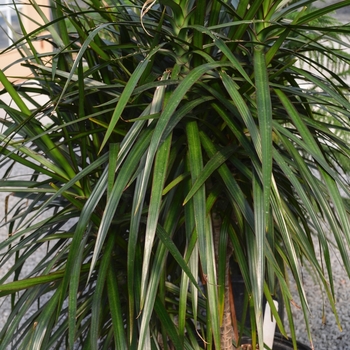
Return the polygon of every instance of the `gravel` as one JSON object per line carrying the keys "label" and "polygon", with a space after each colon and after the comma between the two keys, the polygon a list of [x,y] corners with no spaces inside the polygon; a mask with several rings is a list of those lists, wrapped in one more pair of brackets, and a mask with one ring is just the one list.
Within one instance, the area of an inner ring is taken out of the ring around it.
{"label": "gravel", "polygon": [[[338,349],[346,350],[350,348],[350,281],[346,272],[339,261],[339,254],[335,249],[331,254],[331,260],[333,268],[333,277],[335,292],[336,307],[338,312],[339,319],[342,329],[339,328],[334,315],[327,301],[327,297],[316,282],[312,278],[307,271],[303,271],[303,281],[307,299],[309,304],[309,316],[310,328],[313,344],[308,338],[304,318],[297,295],[295,284],[292,288],[292,293],[294,297],[295,305],[292,306],[296,328],[297,340],[316,349]],[[284,323],[287,324],[287,319]]]}

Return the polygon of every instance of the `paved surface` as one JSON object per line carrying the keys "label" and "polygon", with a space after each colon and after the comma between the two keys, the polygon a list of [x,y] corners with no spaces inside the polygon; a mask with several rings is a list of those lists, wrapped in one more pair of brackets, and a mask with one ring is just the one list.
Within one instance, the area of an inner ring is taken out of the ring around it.
{"label": "paved surface", "polygon": [[[335,16],[341,21],[345,22],[349,22],[350,20],[350,5],[346,7],[345,7],[340,10],[336,11]],[[315,3],[316,6],[320,7],[324,7],[326,3],[328,5],[334,4],[340,2],[340,0],[320,0]]]}

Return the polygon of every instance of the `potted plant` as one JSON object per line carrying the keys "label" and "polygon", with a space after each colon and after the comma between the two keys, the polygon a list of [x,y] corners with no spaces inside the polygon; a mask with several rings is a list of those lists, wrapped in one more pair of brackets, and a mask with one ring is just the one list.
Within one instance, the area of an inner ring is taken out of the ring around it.
{"label": "potted plant", "polygon": [[[348,55],[327,45],[326,39],[333,38],[344,46],[341,35],[348,35],[349,26],[325,26],[317,24],[317,18],[347,5],[347,0],[321,9],[305,10],[313,1],[292,2],[279,0],[231,1],[192,1],[188,0],[63,2],[58,0],[51,4],[52,19],[47,19],[36,2],[30,2],[46,23],[30,34],[22,24],[22,35],[8,50],[19,50],[22,62],[33,74],[23,81],[11,83],[5,69],[0,72],[2,86],[0,107],[7,113],[1,120],[1,168],[7,167],[0,184],[2,191],[11,193],[6,204],[7,239],[0,243],[3,266],[10,260],[12,264],[0,281],[0,296],[10,298],[11,314],[0,332],[0,348],[27,349],[234,349],[239,348],[243,334],[234,314],[234,298],[229,281],[230,262],[235,261],[247,289],[246,308],[251,310],[251,347],[264,348],[263,319],[263,296],[267,301],[283,337],[288,337],[273,300],[278,290],[285,305],[286,317],[291,329],[292,348],[297,348],[291,305],[290,279],[296,284],[308,328],[307,304],[300,271],[301,265],[306,264],[328,296],[329,302],[336,314],[329,245],[336,244],[349,274],[349,190],[342,168],[350,158],[348,133],[350,108],[347,84],[324,65],[320,57],[330,58],[338,64],[349,63]],[[39,39],[51,42],[52,52],[38,52],[33,43]],[[44,251],[41,259],[28,272],[27,265],[39,250]],[[18,178],[12,174],[19,165],[26,169]],[[4,95],[9,93],[16,106],[4,103]],[[47,102],[39,103],[32,93],[47,97]],[[316,251],[321,251],[322,262],[317,258]]]}

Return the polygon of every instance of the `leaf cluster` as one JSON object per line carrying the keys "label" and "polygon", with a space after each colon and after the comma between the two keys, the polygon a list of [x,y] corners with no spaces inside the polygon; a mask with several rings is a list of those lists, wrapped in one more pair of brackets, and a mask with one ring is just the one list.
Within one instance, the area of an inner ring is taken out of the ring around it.
{"label": "leaf cluster", "polygon": [[[0,106],[7,115],[2,120],[0,166],[7,169],[0,182],[0,190],[18,199],[7,210],[8,239],[0,243],[1,265],[14,257],[14,262],[0,282],[0,297],[11,296],[12,312],[0,333],[0,348],[33,349],[156,349],[219,349],[225,290],[227,247],[232,247],[232,261],[238,266],[247,290],[246,308],[251,310],[253,346],[263,347],[262,321],[263,295],[269,302],[282,334],[287,334],[271,298],[279,292],[284,302],[295,348],[296,344],[289,279],[295,280],[308,331],[308,308],[300,268],[305,264],[310,268],[336,314],[330,253],[335,244],[349,275],[349,187],[342,164],[349,163],[349,127],[350,106],[347,83],[324,62],[335,61],[337,67],[348,66],[350,57],[328,43],[335,38],[344,47],[350,46],[342,37],[349,35],[349,26],[333,23],[329,26],[322,25],[322,16],[346,5],[346,0],[324,8],[304,11],[313,1],[288,2],[279,0],[241,0],[236,2],[191,0],[127,1],[68,3],[57,0],[51,4],[52,19],[46,18],[36,1],[30,3],[46,23],[28,34],[22,22],[23,37],[4,51],[17,50],[21,55],[20,62],[31,70],[32,76],[21,83],[11,84],[5,70],[0,71],[0,80],[4,87],[0,94]],[[30,272],[24,272],[25,265],[42,246],[46,250],[44,256]],[[47,40],[53,49],[49,52],[37,52],[35,40]],[[23,180],[12,175],[18,166],[25,166],[27,177]],[[9,93],[17,108],[6,105],[2,97]],[[36,101],[32,94],[48,97],[44,104]]]}

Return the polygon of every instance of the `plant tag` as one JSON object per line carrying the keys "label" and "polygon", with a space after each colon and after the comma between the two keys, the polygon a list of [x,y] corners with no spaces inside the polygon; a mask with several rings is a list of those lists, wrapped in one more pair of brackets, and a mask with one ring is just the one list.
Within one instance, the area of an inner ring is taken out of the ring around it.
{"label": "plant tag", "polygon": [[[271,310],[270,306],[267,301],[265,308],[265,311],[263,325],[263,341],[265,345],[265,349],[272,349],[273,345],[274,338],[276,325],[276,321],[271,312]],[[278,302],[274,299],[274,304],[277,310],[278,310]]]}

